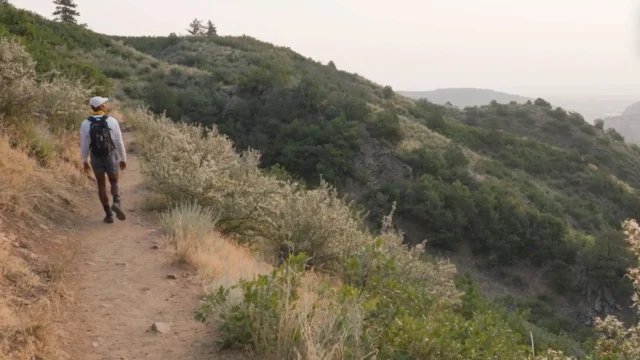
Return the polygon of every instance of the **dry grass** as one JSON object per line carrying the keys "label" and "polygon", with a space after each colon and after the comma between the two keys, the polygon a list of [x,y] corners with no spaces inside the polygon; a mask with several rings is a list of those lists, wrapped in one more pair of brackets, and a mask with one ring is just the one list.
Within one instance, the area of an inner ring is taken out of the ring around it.
{"label": "dry grass", "polygon": [[451,141],[451,140],[440,134],[429,129],[415,120],[410,119],[404,116],[399,116],[400,121],[404,135],[405,135],[403,140],[399,145],[399,150],[410,151],[419,148],[427,148],[435,150],[445,148]]}
{"label": "dry grass", "polygon": [[174,249],[176,261],[190,264],[197,269],[199,277],[206,283],[213,282],[214,287],[231,284],[242,278],[250,278],[257,274],[261,274],[270,271],[271,267],[255,258],[248,248],[239,246],[224,238],[215,230],[216,216],[211,209],[202,207],[192,203],[183,203],[163,213],[160,218],[161,225],[167,235],[167,243]]}
{"label": "dry grass", "polygon": [[59,211],[65,201],[70,201],[71,196],[69,187],[59,184],[56,174],[50,170],[42,168],[32,159],[23,152],[10,147],[9,141],[6,137],[0,139],[0,186],[0,209],[14,212],[21,216],[32,218],[40,217],[45,213]]}
{"label": "dry grass", "polygon": [[221,285],[228,286],[236,282],[241,279],[251,278],[258,274],[264,274],[271,271],[271,266],[264,262],[257,260],[254,256],[251,251],[244,247],[239,246],[224,238],[218,233],[213,233],[200,240],[204,246],[200,246],[198,251],[193,253],[190,257],[192,263],[197,267],[199,275],[212,288],[216,288]]}
{"label": "dry grass", "polygon": [[0,229],[0,359],[6,360],[45,359],[56,359],[61,358],[62,354],[57,342],[59,330],[52,319],[56,314],[57,304],[60,298],[57,294],[56,287],[47,279],[36,273],[37,268],[42,265],[43,260],[28,250],[18,247]]}

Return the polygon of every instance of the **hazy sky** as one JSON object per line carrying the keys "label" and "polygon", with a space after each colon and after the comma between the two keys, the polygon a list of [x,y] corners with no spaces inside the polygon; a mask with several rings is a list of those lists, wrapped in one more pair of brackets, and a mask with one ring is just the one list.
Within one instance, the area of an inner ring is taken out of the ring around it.
{"label": "hazy sky", "polygon": [[[304,55],[325,62],[333,60],[339,68],[364,75],[378,83],[391,85],[397,90],[427,90],[443,87],[482,87],[532,96],[562,94],[640,95],[640,32],[637,20],[640,16],[640,0],[400,0],[390,1],[368,0],[183,0],[175,1],[136,0],[77,0],[82,22],[97,32],[120,35],[167,35],[171,32],[182,33],[193,18],[210,19],[216,24],[220,35],[247,35],[290,48]],[[14,4],[49,17],[54,7],[51,0],[9,0]]]}

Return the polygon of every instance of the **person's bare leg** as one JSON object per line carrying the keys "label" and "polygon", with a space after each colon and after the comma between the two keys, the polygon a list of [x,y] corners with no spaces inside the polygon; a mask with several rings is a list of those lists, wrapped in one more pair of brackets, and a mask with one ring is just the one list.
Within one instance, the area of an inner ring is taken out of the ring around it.
{"label": "person's bare leg", "polygon": [[120,199],[118,180],[119,180],[119,173],[112,173],[114,174],[107,173],[111,188],[111,193],[113,197],[113,206],[110,208],[116,213],[116,217],[121,221],[126,219],[126,215],[124,213],[121,208]]}
{"label": "person's bare leg", "polygon": [[108,174],[107,173],[111,188],[111,195],[113,196],[114,200],[114,201],[119,198],[119,188],[118,183],[119,179],[119,175],[120,174],[117,173],[113,174]]}
{"label": "person's bare leg", "polygon": [[107,205],[108,207],[109,203],[109,199],[107,193],[106,183],[105,178],[105,173],[96,173],[95,175],[97,183],[98,189],[98,194],[101,202],[103,206]]}
{"label": "person's bare leg", "polygon": [[112,212],[109,206],[109,198],[107,192],[105,172],[96,172],[95,177],[97,182],[98,190],[98,194],[104,210],[106,215],[105,222],[113,222],[112,216],[113,216]]}

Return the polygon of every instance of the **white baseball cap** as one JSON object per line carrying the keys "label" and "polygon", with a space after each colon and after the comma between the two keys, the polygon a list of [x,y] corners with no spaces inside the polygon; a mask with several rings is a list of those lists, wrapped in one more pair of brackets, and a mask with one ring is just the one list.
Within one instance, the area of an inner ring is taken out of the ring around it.
{"label": "white baseball cap", "polygon": [[91,98],[89,103],[91,107],[97,108],[110,100],[108,98],[104,98],[97,96],[92,98]]}

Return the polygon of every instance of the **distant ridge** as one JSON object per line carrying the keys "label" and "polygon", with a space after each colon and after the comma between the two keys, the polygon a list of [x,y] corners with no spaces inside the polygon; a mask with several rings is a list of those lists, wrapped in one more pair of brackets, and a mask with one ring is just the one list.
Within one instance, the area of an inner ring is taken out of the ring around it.
{"label": "distant ridge", "polygon": [[489,104],[493,99],[499,103],[508,103],[512,101],[520,103],[524,103],[529,100],[533,101],[533,99],[527,97],[495,91],[495,90],[475,88],[443,88],[429,91],[399,91],[398,93],[408,97],[416,99],[425,98],[433,103],[443,105],[449,102],[453,105],[462,108],[468,106],[477,106]]}
{"label": "distant ridge", "polygon": [[625,109],[622,114],[624,116],[640,115],[640,102],[636,102],[632,104]]}
{"label": "distant ridge", "polygon": [[606,117],[604,119],[605,128],[612,128],[619,132],[628,141],[636,144],[640,144],[640,102],[635,102],[627,107],[621,115]]}

